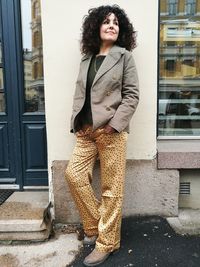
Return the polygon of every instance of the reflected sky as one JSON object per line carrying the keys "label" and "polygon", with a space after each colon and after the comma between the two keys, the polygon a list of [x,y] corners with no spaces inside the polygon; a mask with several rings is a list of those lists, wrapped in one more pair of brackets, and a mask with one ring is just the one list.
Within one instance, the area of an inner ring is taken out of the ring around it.
{"label": "reflected sky", "polygon": [[31,19],[31,0],[21,0],[21,7],[22,25],[23,43],[23,47],[24,49],[29,48],[27,49],[32,50],[32,42],[31,27],[31,23],[30,25]]}

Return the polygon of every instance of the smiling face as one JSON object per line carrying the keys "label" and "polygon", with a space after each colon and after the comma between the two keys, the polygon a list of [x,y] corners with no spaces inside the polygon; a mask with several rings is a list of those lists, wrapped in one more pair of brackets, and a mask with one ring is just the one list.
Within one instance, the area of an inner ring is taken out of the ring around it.
{"label": "smiling face", "polygon": [[118,37],[119,33],[119,23],[117,18],[114,13],[110,13],[104,20],[102,24],[101,23],[100,32],[100,37],[103,45],[104,44],[109,44],[111,45],[115,43]]}

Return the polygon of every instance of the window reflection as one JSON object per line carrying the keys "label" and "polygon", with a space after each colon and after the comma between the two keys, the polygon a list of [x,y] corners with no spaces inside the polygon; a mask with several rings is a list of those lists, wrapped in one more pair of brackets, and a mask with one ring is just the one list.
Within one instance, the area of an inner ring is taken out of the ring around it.
{"label": "window reflection", "polygon": [[200,4],[197,5],[197,1],[189,0],[161,0],[160,3],[161,16],[160,25],[160,69],[159,73],[160,77],[159,82],[159,120],[158,129],[159,135],[170,136],[178,135],[179,136],[189,136],[196,135],[200,136],[200,15]]}
{"label": "window reflection", "polygon": [[196,12],[196,0],[186,0],[185,6],[185,10],[187,15],[194,15]]}
{"label": "window reflection", "polygon": [[40,9],[40,0],[21,0],[22,23],[23,39],[23,49],[24,69],[25,99],[25,112],[44,112],[45,107],[44,94],[43,64],[42,38],[41,14]]}
{"label": "window reflection", "polygon": [[177,12],[177,8],[178,0],[168,0],[168,11],[169,15],[175,15]]}

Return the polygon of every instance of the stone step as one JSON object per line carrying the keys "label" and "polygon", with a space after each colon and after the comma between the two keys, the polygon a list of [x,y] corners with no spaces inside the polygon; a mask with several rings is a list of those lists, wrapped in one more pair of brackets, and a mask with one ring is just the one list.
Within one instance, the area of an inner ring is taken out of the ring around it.
{"label": "stone step", "polygon": [[50,209],[49,196],[48,192],[43,192],[41,191],[37,192],[16,192],[7,199],[0,207],[0,240],[19,240],[42,241],[48,238],[51,232],[51,225],[52,225],[50,213]]}

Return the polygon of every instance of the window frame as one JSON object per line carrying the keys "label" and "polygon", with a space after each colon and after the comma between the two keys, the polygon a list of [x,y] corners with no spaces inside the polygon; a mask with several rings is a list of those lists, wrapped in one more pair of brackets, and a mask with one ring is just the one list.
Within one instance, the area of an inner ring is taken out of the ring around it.
{"label": "window frame", "polygon": [[[158,50],[157,48],[158,54],[158,62],[157,67],[158,65],[157,74],[157,121],[156,132],[157,140],[200,140],[200,135],[190,135],[185,136],[179,135],[159,135],[159,92],[160,74],[160,23],[161,15],[164,15],[160,13],[161,0],[159,0],[158,12]],[[172,1],[175,3],[179,2],[176,0],[170,0]],[[167,6],[169,1],[169,0],[166,0]],[[168,15],[165,16],[169,16],[169,13]],[[194,46],[193,44],[192,46]]]}

